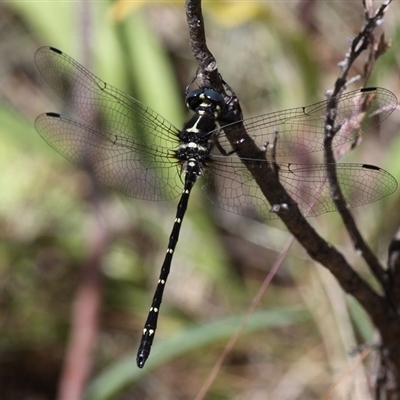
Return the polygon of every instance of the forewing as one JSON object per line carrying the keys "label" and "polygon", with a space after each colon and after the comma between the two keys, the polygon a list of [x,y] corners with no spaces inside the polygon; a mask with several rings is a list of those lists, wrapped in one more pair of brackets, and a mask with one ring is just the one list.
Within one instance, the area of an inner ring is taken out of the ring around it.
{"label": "forewing", "polygon": [[[278,160],[292,156],[322,151],[324,143],[324,127],[328,104],[327,100],[308,106],[284,110],[246,119],[246,120],[226,126],[225,130],[229,135],[229,130],[240,132],[242,122],[248,134],[256,143],[260,147],[274,144],[276,136],[277,138],[275,153]],[[331,146],[336,147],[355,140],[361,135],[375,128],[397,108],[397,98],[391,91],[381,88],[365,88],[345,93],[337,99],[337,112],[334,130],[338,131]],[[221,145],[228,151],[232,147],[225,135],[219,135],[218,139]]]}
{"label": "forewing", "polygon": [[177,141],[178,129],[176,128],[157,113],[137,100],[101,80],[73,59],[59,50],[49,47],[40,47],[35,54],[35,63],[42,76],[57,95],[88,125],[96,129],[101,129],[103,135],[115,135],[129,139],[133,137],[141,141],[143,145],[150,138],[153,145],[165,147],[173,147]]}

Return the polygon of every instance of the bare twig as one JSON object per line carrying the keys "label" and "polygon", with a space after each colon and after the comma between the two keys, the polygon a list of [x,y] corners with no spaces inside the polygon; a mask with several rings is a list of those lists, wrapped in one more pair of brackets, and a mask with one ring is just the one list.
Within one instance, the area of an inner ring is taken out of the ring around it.
{"label": "bare twig", "polygon": [[389,246],[388,253],[388,273],[390,276],[389,283],[389,290],[391,298],[396,305],[400,304],[400,250],[400,228],[394,236]]}
{"label": "bare twig", "polygon": [[[233,125],[229,125],[224,128],[225,134],[238,155],[252,175],[270,204],[276,205],[277,213],[289,230],[303,246],[311,257],[327,267],[337,278],[345,291],[351,293],[363,304],[373,304],[375,314],[383,306],[382,299],[356,274],[343,256],[332,245],[321,238],[300,212],[298,206],[283,188],[275,171],[268,162],[265,162],[265,153],[255,143],[247,133],[242,124],[238,123]],[[193,17],[198,23],[195,29],[204,30],[202,16]],[[197,43],[203,50],[207,48],[204,42]],[[200,0],[187,0],[187,3],[200,3]],[[201,7],[192,7],[199,12]],[[371,298],[375,300],[370,303]]]}
{"label": "bare twig", "polygon": [[213,89],[224,96],[225,100],[227,106],[221,119],[227,123],[238,121],[242,119],[242,115],[239,103],[235,94],[226,92],[226,85],[218,71],[218,65],[213,55],[209,49],[206,43],[204,24],[201,7],[201,1],[186,0],[185,5],[186,16],[188,24],[190,41],[192,53],[198,65],[198,71],[197,76],[201,86]]}
{"label": "bare twig", "polygon": [[[364,14],[366,19],[366,23],[364,27],[357,36],[353,39],[349,50],[346,55],[345,59],[339,63],[340,71],[339,75],[330,94],[331,98],[337,96],[345,89],[347,81],[347,77],[350,69],[354,62],[360,55],[363,51],[367,50],[373,39],[373,33],[377,26],[381,24],[385,13],[392,0],[384,0],[374,16],[370,19],[368,9],[364,5]],[[362,4],[365,4],[364,0]]]}
{"label": "bare twig", "polygon": [[364,240],[356,225],[353,217],[351,213],[348,209],[346,200],[343,195],[338,182],[335,165],[336,162],[332,148],[332,142],[336,133],[334,129],[337,104],[337,98],[347,86],[347,78],[350,68],[363,51],[367,50],[371,43],[373,43],[373,31],[382,21],[384,14],[392,0],[388,0],[383,2],[378,10],[373,17],[369,17],[371,11],[364,2],[364,14],[366,18],[365,26],[353,40],[344,60],[339,64],[340,68],[340,72],[333,89],[330,92],[330,96],[327,108],[327,115],[325,123],[324,139],[324,157],[327,168],[327,174],[331,190],[332,199],[335,203],[353,243],[356,250],[360,253],[375,276],[384,289],[387,283],[387,276],[383,268],[380,264],[376,256]]}
{"label": "bare twig", "polygon": [[199,72],[198,76],[201,86],[212,88],[221,93],[224,93],[224,89],[222,79],[218,72],[218,68],[216,60],[208,48],[206,42],[204,24],[201,7],[201,1],[186,1],[186,16],[188,24],[191,48],[194,58],[195,58],[199,68]]}

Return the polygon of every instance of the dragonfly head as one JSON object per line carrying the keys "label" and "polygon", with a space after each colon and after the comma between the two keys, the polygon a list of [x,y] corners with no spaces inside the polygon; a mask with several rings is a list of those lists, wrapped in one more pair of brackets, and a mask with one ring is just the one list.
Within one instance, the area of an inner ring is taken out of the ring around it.
{"label": "dragonfly head", "polygon": [[189,109],[201,115],[203,114],[214,115],[216,119],[223,111],[225,106],[225,102],[223,96],[215,90],[207,88],[200,88],[194,90],[190,92],[186,95],[186,104]]}

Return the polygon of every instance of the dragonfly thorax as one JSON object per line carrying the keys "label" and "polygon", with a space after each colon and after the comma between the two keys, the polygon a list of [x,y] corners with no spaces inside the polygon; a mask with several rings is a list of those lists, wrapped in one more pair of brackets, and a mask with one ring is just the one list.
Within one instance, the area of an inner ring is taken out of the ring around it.
{"label": "dragonfly thorax", "polygon": [[[210,157],[210,153],[212,146],[211,142],[207,140],[205,143],[202,143],[197,140],[195,141],[190,141],[186,143],[181,143],[176,151],[175,156],[181,164],[185,167],[188,161],[195,162],[199,165],[199,169],[205,164]],[[197,136],[195,139],[199,138]]]}
{"label": "dragonfly thorax", "polygon": [[195,110],[196,114],[187,122],[182,130],[179,134],[179,147],[175,154],[176,157],[182,165],[186,165],[189,160],[199,163],[199,169],[210,157],[210,153],[213,147],[213,141],[212,136],[218,132],[218,126],[216,120],[222,108],[219,100],[223,101],[221,96],[217,93],[208,89],[206,93],[203,89],[198,89],[188,94],[187,99],[188,107]]}

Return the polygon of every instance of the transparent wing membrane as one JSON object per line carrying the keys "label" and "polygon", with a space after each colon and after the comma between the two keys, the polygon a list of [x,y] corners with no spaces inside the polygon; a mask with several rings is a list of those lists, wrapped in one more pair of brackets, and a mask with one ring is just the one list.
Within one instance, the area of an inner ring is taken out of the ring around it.
{"label": "transparent wing membrane", "polygon": [[[44,78],[57,95],[78,115],[83,122],[77,122],[53,113],[42,114],[36,121],[36,128],[40,134],[50,145],[71,162],[88,166],[100,182],[129,196],[150,200],[176,198],[181,192],[183,187],[181,169],[174,155],[179,145],[179,130],[154,111],[133,98],[101,80],[67,55],[53,48],[43,47],[38,50],[35,56],[36,65]],[[275,151],[277,161],[280,167],[280,179],[283,185],[305,213],[312,217],[336,209],[330,197],[324,166],[320,164],[298,164],[295,157],[324,150],[324,129],[327,101],[322,101],[312,105],[275,112],[255,117],[230,125],[230,129],[241,129],[241,124],[260,148],[271,146],[278,134]],[[212,176],[212,189],[217,195],[219,206],[234,213],[245,214],[252,205],[262,217],[267,219],[276,217],[248,171],[236,155],[222,156],[215,145],[206,168],[205,179]],[[334,128],[337,132],[333,142],[335,147],[356,141],[361,135],[375,128],[379,128],[380,122],[389,116],[397,106],[397,100],[394,94],[384,88],[367,88],[345,93],[337,99],[337,112]],[[337,164],[338,181],[350,207],[354,207],[372,202],[390,194],[397,188],[397,183],[393,176],[381,169],[358,164]],[[232,148],[222,129],[214,132],[212,136],[228,153]],[[211,183],[206,181],[205,187],[211,189]],[[265,156],[272,154],[268,149]]]}

